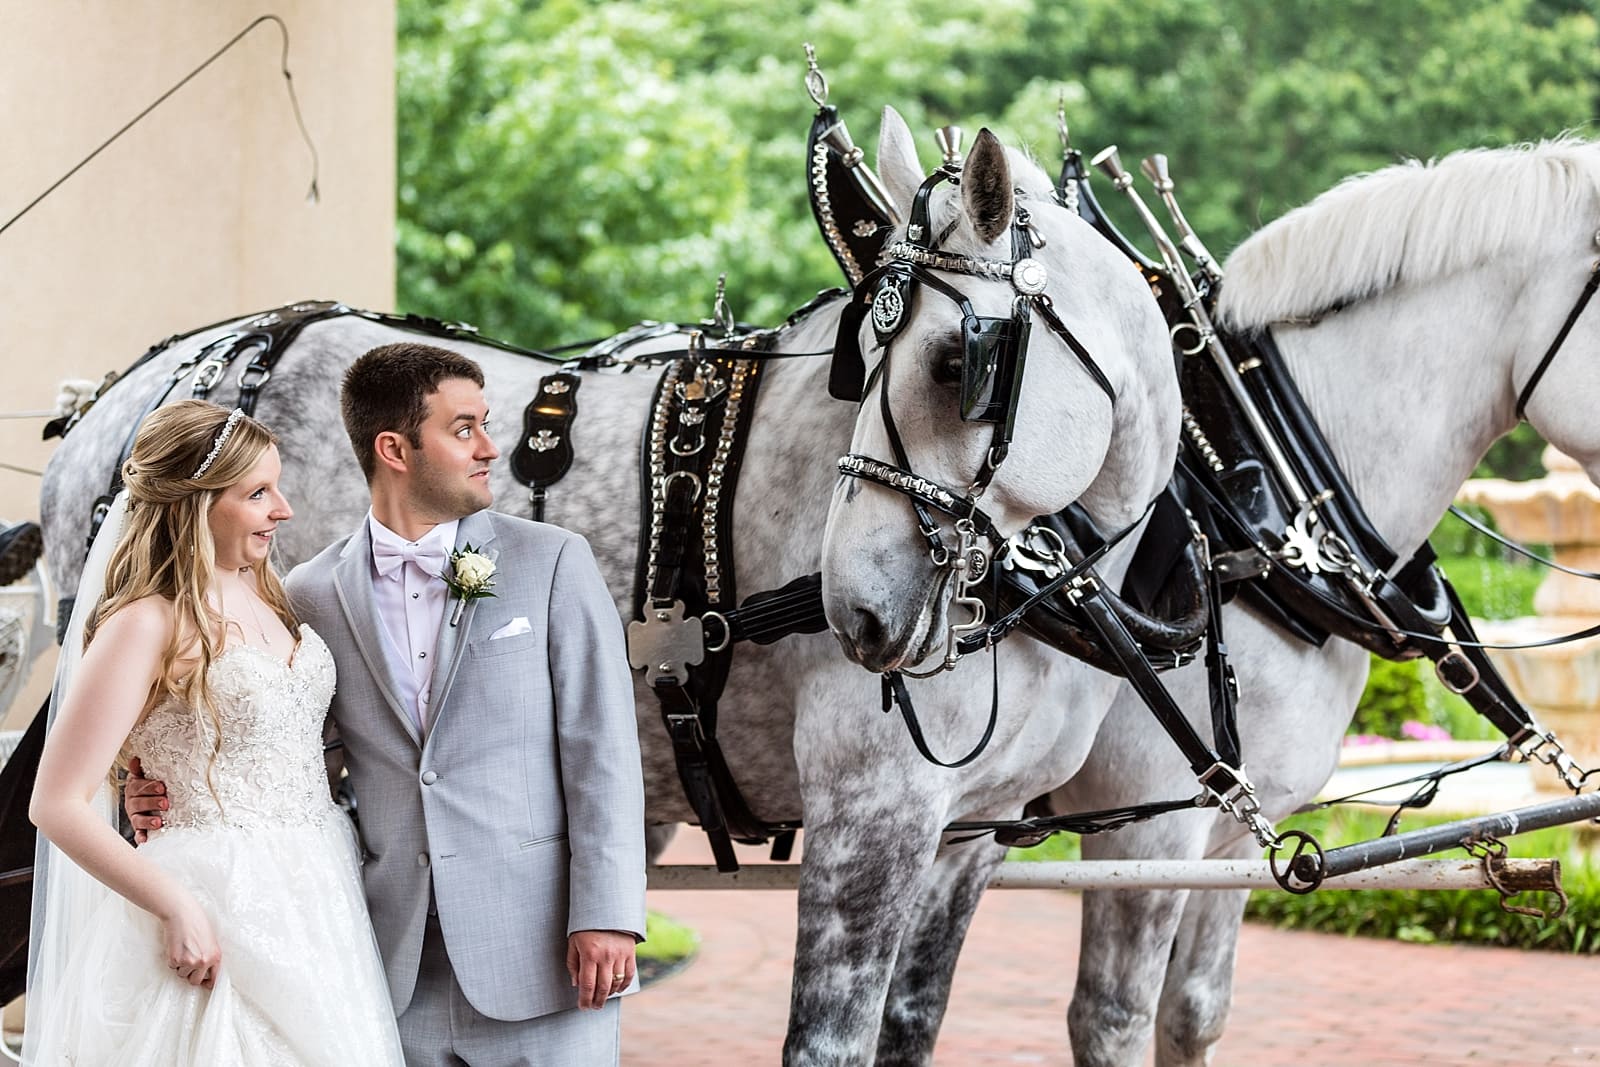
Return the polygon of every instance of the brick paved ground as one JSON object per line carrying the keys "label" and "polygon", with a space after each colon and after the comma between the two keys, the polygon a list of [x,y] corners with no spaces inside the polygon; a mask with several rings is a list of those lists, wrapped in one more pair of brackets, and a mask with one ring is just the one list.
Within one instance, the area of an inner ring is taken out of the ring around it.
{"label": "brick paved ground", "polygon": [[[1451,1067],[1600,1064],[1600,959],[1510,950],[1420,945],[1273,930],[1247,923],[1241,942],[1232,1019],[1212,1067]],[[653,894],[651,906],[695,927],[703,937],[699,957],[687,970],[628,1000],[624,1013],[624,1066],[778,1064],[785,1025],[795,926],[793,891],[688,891]],[[990,892],[979,909],[958,968],[950,1009],[935,1056],[939,1065],[1069,1064],[1064,1017],[1075,969],[1080,912],[1077,895],[1052,891]],[[669,862],[709,863],[698,833],[684,831],[665,860]]]}

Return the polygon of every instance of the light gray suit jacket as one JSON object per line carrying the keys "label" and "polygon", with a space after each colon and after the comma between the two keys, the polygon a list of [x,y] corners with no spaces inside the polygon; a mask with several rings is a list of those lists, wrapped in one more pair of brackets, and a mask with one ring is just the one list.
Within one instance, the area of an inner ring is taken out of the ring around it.
{"label": "light gray suit jacket", "polygon": [[[431,887],[454,976],[471,1005],[490,1018],[518,1021],[576,1006],[565,963],[567,936],[577,930],[611,929],[644,935],[643,789],[631,683],[619,617],[585,539],[556,527],[484,510],[460,520],[456,547],[470,544],[495,560],[494,597],[470,601],[457,627],[449,626],[453,597],[440,631],[427,732],[422,736],[394,693],[373,596],[368,527],[294,569],[285,582],[295,610],[329,645],[339,670],[333,707],[359,809],[367,899],[397,1015],[413,999]],[[530,632],[491,641],[489,635],[521,616]]]}

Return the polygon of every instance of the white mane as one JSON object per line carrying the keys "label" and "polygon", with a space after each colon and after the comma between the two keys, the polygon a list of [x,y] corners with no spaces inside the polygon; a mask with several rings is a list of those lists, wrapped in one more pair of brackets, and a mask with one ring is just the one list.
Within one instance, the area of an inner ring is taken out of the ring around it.
{"label": "white mane", "polygon": [[1288,318],[1317,315],[1339,305],[1371,297],[1394,285],[1421,282],[1478,265],[1499,256],[1524,252],[1556,228],[1580,225],[1587,231],[1599,221],[1594,203],[1600,192],[1600,146],[1569,137],[1530,145],[1460,151],[1426,163],[1413,160],[1364,175],[1353,176],[1250,236],[1227,259],[1218,315],[1232,329],[1259,328]]}

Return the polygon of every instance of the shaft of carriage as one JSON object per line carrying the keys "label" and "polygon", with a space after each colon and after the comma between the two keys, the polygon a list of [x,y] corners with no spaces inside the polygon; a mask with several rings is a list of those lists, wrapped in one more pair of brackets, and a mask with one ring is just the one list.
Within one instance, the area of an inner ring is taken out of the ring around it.
{"label": "shaft of carriage", "polygon": [[[1328,879],[1454,848],[1479,846],[1496,839],[1600,816],[1600,793],[1589,793],[1491,815],[1479,816],[1322,851],[1311,841],[1311,847],[1293,848],[1283,868],[1292,884],[1283,885],[1292,891],[1308,891]],[[1284,835],[1291,842],[1297,835]],[[1304,847],[1308,838],[1298,841]]]}

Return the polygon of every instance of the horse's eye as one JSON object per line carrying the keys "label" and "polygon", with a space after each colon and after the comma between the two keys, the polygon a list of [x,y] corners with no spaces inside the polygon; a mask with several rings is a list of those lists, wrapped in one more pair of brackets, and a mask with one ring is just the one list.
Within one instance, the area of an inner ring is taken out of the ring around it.
{"label": "horse's eye", "polygon": [[936,382],[942,385],[954,385],[960,383],[962,376],[962,354],[957,349],[943,349],[935,354],[932,373]]}

